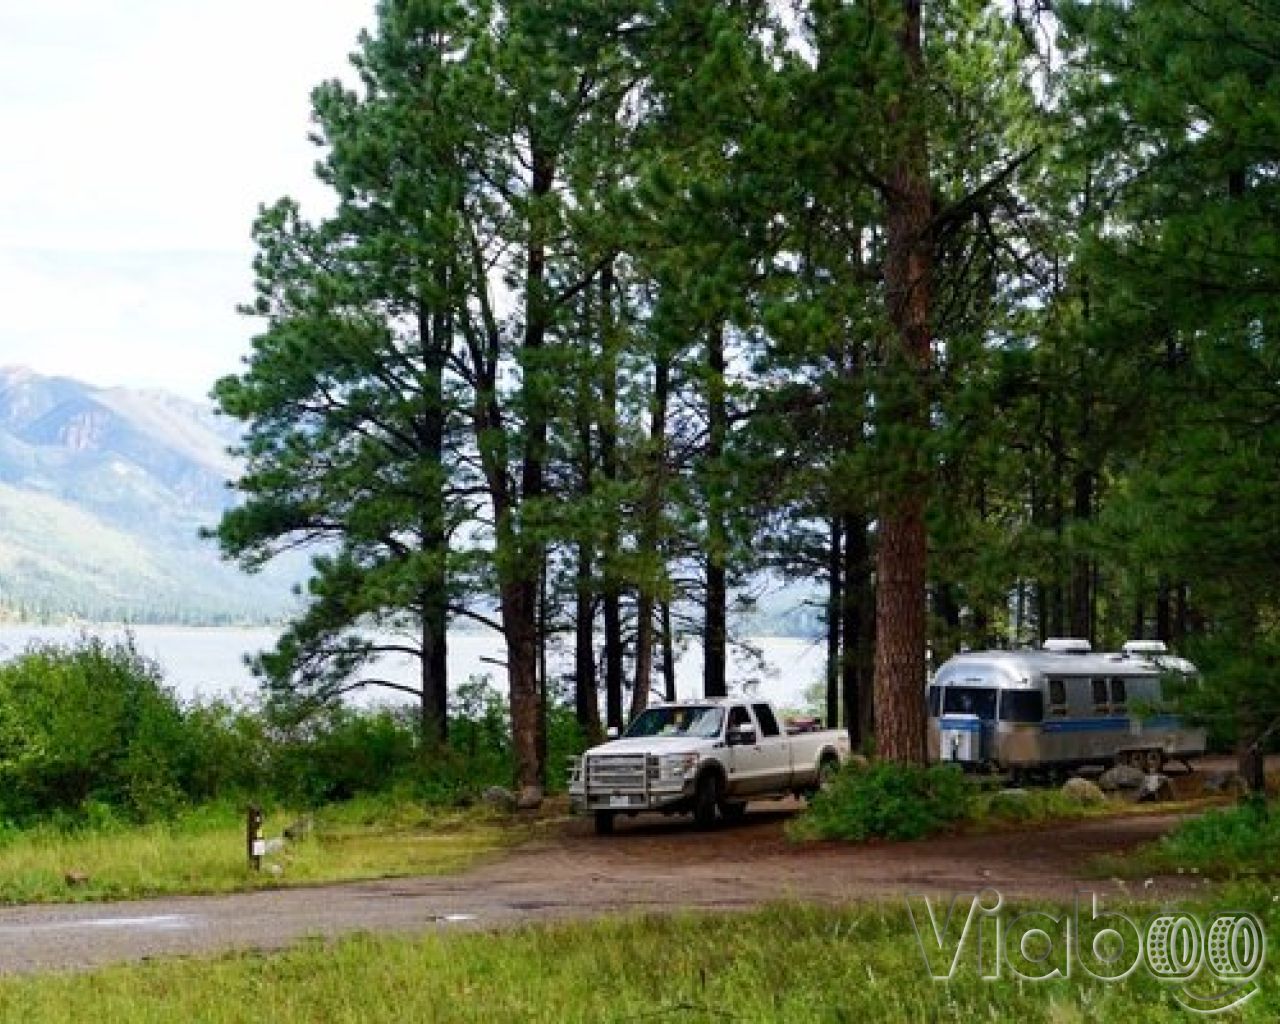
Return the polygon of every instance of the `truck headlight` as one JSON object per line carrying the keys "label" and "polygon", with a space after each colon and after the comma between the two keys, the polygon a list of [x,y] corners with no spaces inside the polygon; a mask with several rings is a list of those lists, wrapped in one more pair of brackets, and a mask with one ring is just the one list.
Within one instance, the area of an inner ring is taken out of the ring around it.
{"label": "truck headlight", "polygon": [[664,755],[659,759],[659,777],[664,780],[684,780],[696,773],[698,762],[698,756],[695,752],[690,754]]}

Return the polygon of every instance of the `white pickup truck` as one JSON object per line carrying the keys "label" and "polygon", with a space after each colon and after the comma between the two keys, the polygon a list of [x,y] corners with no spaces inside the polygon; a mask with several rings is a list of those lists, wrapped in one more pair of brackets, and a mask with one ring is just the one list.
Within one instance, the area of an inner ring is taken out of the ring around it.
{"label": "white pickup truck", "polygon": [[849,758],[849,734],[839,729],[787,733],[779,724],[779,718],[770,703],[745,700],[703,700],[651,706],[631,723],[624,736],[590,749],[571,763],[569,792],[575,810],[594,814],[596,832],[610,834],[617,813],[634,815],[642,811],[692,813],[699,826],[710,827],[718,818],[739,818],[750,799],[812,794]]}

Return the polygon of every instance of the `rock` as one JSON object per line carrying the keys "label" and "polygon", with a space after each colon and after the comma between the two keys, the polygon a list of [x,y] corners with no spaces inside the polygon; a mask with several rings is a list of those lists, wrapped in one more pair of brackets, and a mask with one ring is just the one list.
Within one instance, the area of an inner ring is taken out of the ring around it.
{"label": "rock", "polygon": [[1145,775],[1141,770],[1128,765],[1118,764],[1103,772],[1098,781],[1098,786],[1105,791],[1112,791],[1124,789],[1138,789],[1142,784]]}
{"label": "rock", "polygon": [[487,806],[509,813],[517,810],[518,802],[514,793],[504,787],[493,786],[486,789],[482,795],[482,802]]}
{"label": "rock", "polygon": [[1106,799],[1105,793],[1098,785],[1091,781],[1080,777],[1069,778],[1062,787],[1061,791],[1066,798],[1083,805],[1091,805],[1103,803]]}
{"label": "rock", "polygon": [[522,789],[516,802],[516,809],[521,810],[534,810],[540,808],[544,797],[543,790],[537,786],[528,786]]}
{"label": "rock", "polygon": [[294,822],[283,830],[284,837],[289,840],[296,841],[307,837],[315,831],[315,818],[310,815],[305,815]]}
{"label": "rock", "polygon": [[71,887],[80,887],[88,884],[91,880],[91,876],[86,872],[78,870],[69,870],[64,873],[64,880],[67,885]]}
{"label": "rock", "polygon": [[1174,799],[1174,795],[1169,778],[1162,774],[1155,774],[1145,776],[1136,794],[1136,798],[1138,802],[1153,801],[1161,801]]}
{"label": "rock", "polygon": [[279,864],[274,863],[267,865],[266,871],[274,877],[280,877],[283,873],[283,867]]}
{"label": "rock", "polygon": [[851,753],[847,759],[846,764],[853,769],[860,770],[867,768],[870,762],[867,757],[859,753]]}
{"label": "rock", "polygon": [[1238,795],[1247,792],[1247,783],[1238,773],[1227,771],[1205,773],[1202,777],[1202,786],[1205,793]]}

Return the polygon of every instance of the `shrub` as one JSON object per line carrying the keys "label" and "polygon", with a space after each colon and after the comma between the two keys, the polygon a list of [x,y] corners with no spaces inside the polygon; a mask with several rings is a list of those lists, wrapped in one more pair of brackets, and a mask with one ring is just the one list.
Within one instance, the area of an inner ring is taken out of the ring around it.
{"label": "shrub", "polygon": [[158,667],[138,653],[131,639],[109,644],[88,637],[69,645],[47,644],[34,647],[14,661],[0,667],[0,815],[21,820],[58,811],[65,813],[100,804],[125,809],[139,819],[170,813],[184,798],[177,757],[183,746],[184,719],[179,702],[164,684]]}
{"label": "shrub", "polygon": [[1184,821],[1172,832],[1154,845],[1143,859],[1155,870],[1192,869],[1218,878],[1242,874],[1257,874],[1273,876],[1280,872],[1280,815],[1263,801],[1254,799],[1234,807],[1210,811],[1202,816]]}
{"label": "shrub", "polygon": [[805,813],[794,823],[792,831],[797,838],[839,839],[861,841],[873,838],[904,840],[920,838],[935,833],[968,816],[973,808],[974,795],[962,772],[953,766],[941,765],[927,766],[880,761],[865,767],[846,766],[836,777],[828,788],[816,796]]}

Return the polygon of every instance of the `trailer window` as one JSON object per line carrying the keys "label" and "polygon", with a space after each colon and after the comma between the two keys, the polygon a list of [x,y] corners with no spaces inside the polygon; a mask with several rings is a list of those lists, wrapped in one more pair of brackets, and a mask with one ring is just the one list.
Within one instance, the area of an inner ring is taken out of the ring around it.
{"label": "trailer window", "polygon": [[995,716],[997,691],[992,688],[950,686],[946,689],[944,709],[945,713],[966,714],[973,714],[984,720],[993,720]]}
{"label": "trailer window", "polygon": [[1094,678],[1092,681],[1092,695],[1095,708],[1105,710],[1108,704],[1108,687],[1106,678]]}
{"label": "trailer window", "polygon": [[1023,723],[1040,722],[1043,718],[1043,701],[1041,692],[1030,690],[1026,691],[1006,690],[1001,693],[1000,718],[1004,721]]}
{"label": "trailer window", "polygon": [[1065,680],[1057,677],[1048,679],[1050,711],[1052,715],[1066,715],[1066,695]]}
{"label": "trailer window", "polygon": [[758,703],[752,705],[755,715],[760,726],[762,737],[779,736],[780,730],[776,718],[771,707],[766,703]]}
{"label": "trailer window", "polygon": [[939,717],[941,705],[941,687],[934,685],[930,685],[928,689],[928,698],[929,716],[935,718]]}
{"label": "trailer window", "polygon": [[1127,700],[1125,679],[1121,678],[1111,678],[1111,691],[1112,703],[1116,705],[1125,705]]}

